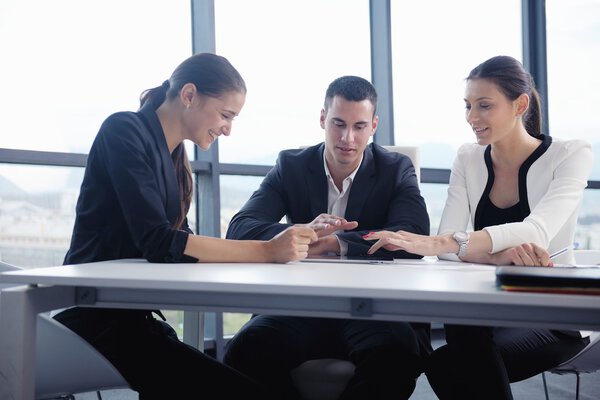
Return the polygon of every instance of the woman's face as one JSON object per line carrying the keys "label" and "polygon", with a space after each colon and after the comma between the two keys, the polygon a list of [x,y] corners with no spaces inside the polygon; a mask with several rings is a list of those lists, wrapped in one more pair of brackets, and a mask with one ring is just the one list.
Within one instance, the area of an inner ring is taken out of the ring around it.
{"label": "woman's face", "polygon": [[224,93],[218,97],[211,97],[197,93],[191,103],[189,108],[185,110],[184,124],[186,133],[184,138],[192,141],[204,150],[208,150],[213,142],[217,140],[219,136],[223,135],[228,136],[231,132],[233,119],[240,113],[245,101],[245,94],[235,91]]}
{"label": "woman's face", "polygon": [[466,120],[472,128],[476,136],[477,142],[482,145],[491,144],[509,136],[513,133],[517,132],[522,123],[518,113],[516,104],[517,100],[513,101],[509,99],[501,92],[496,84],[486,79],[471,79],[467,81],[465,93]]}

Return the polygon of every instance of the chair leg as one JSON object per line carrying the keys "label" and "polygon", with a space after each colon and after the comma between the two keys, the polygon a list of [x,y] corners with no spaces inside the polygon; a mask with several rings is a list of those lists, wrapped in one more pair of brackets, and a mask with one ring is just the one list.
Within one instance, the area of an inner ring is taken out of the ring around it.
{"label": "chair leg", "polygon": [[576,376],[576,400],[579,400],[580,384],[580,374],[579,372],[575,372]]}
{"label": "chair leg", "polygon": [[547,387],[547,383],[546,379],[545,372],[542,372],[542,375],[544,390],[546,400],[549,400],[549,396]]}
{"label": "chair leg", "polygon": [[96,391],[97,396],[98,400],[102,400],[101,394],[100,391]]}

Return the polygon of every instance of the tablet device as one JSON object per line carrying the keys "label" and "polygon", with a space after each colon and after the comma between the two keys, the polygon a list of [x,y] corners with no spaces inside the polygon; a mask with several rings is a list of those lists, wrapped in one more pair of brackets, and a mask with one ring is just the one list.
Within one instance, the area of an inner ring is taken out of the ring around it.
{"label": "tablet device", "polygon": [[300,260],[301,262],[314,263],[347,263],[370,264],[393,264],[395,260],[391,257],[371,256],[338,256],[320,255],[318,256],[310,256],[304,259]]}

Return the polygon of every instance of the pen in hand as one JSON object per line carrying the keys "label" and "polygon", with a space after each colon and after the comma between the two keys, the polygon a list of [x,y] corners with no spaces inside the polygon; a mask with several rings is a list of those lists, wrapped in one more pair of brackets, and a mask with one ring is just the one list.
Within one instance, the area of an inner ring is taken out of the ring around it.
{"label": "pen in hand", "polygon": [[574,248],[574,245],[570,245],[557,251],[549,255],[549,259],[553,259],[557,257]]}

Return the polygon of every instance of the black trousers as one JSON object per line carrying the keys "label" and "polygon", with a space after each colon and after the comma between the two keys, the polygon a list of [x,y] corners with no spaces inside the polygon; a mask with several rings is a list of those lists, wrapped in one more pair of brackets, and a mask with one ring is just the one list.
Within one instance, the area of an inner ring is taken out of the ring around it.
{"label": "black trousers", "polygon": [[589,342],[589,338],[581,339],[579,332],[537,329],[445,325],[447,344],[435,350],[428,359],[426,374],[431,386],[441,400],[456,399],[513,399],[509,383],[526,379],[559,365],[579,352]]}
{"label": "black trousers", "polygon": [[229,365],[274,390],[279,399],[300,399],[291,379],[290,371],[307,360],[322,358],[338,358],[352,361],[357,368],[340,399],[407,399],[414,390],[417,378],[423,371],[425,357],[431,352],[429,324],[416,324],[373,321],[291,317],[258,315],[252,318],[234,337],[228,344],[224,358],[225,364]]}
{"label": "black trousers", "polygon": [[172,328],[164,322],[153,318],[150,311],[72,308],[57,314],[54,318],[80,335],[102,353],[121,373],[133,389],[139,393],[140,400],[159,399],[214,399],[271,398],[261,390],[258,384],[240,373],[220,363],[192,347],[181,342]]}

